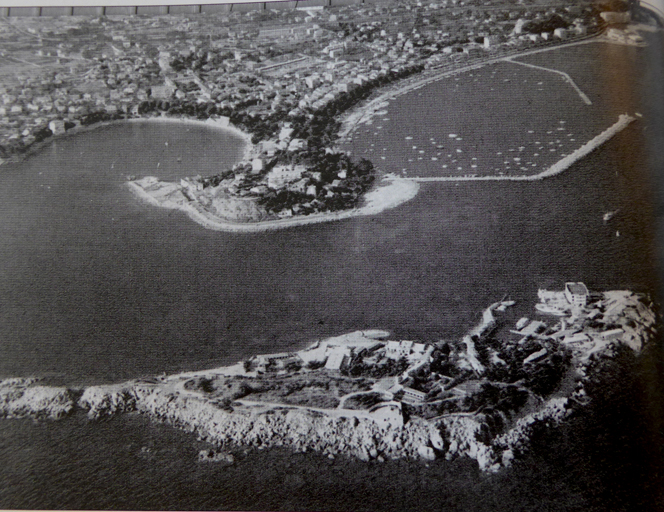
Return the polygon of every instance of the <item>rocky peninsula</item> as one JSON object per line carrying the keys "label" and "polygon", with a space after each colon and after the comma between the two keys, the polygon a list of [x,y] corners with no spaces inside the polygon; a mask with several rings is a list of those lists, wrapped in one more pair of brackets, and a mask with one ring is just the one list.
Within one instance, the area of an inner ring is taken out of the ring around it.
{"label": "rocky peninsula", "polygon": [[350,456],[363,460],[456,458],[471,457],[483,471],[496,471],[527,451],[532,432],[558,424],[589,402],[584,387],[602,368],[602,362],[621,354],[636,355],[653,341],[659,322],[648,296],[625,291],[590,293],[582,283],[567,283],[564,291],[540,291],[535,320],[523,316],[511,327],[504,318],[513,302],[505,300],[494,303],[484,311],[481,322],[460,340],[432,344],[390,339],[388,331],[360,331],[316,342],[299,352],[258,355],[233,366],[81,389],[43,386],[37,379],[7,379],[0,382],[0,416],[7,418],[28,417],[55,420],[81,410],[92,420],[134,411],[193,433],[217,447],[200,453],[199,461],[233,464],[233,450],[247,446],[256,448],[285,447],[301,452],[312,450],[331,457]]}
{"label": "rocky peninsula", "polygon": [[[236,196],[222,189],[214,188],[202,189],[184,179],[180,184],[169,182],[163,182],[152,176],[128,182],[128,186],[135,195],[146,202],[155,206],[183,211],[193,220],[206,228],[218,231],[237,232],[256,232],[345,219],[360,216],[373,215],[398,206],[414,197],[419,189],[419,184],[411,180],[400,178],[389,174],[383,176],[379,182],[361,198],[353,196],[352,205],[346,209],[313,210],[323,204],[310,197],[305,197],[302,203],[295,204],[293,208],[285,208],[285,213],[269,214],[261,204],[261,199],[258,195]],[[309,213],[293,214],[293,210],[300,212],[308,210]],[[334,193],[328,197],[335,197]]]}

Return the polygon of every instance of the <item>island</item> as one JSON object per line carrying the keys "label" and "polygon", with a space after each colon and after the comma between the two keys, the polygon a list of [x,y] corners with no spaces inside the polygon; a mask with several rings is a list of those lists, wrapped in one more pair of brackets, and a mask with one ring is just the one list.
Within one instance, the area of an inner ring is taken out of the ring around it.
{"label": "island", "polygon": [[286,447],[296,452],[315,451],[331,457],[346,456],[378,462],[390,459],[473,458],[482,471],[496,472],[527,452],[533,432],[559,424],[593,401],[591,389],[608,361],[633,357],[652,346],[660,323],[649,296],[624,290],[590,292],[582,282],[568,282],[562,291],[540,290],[532,318],[523,316],[513,323],[504,321],[515,301],[502,299],[486,308],[479,323],[460,339],[426,343],[410,340],[392,340],[389,332],[378,330],[361,331],[321,340],[300,351],[253,356],[232,366],[77,389],[44,385],[36,378],[16,378],[0,381],[0,417],[55,420],[82,411],[93,421],[123,413],[139,413],[198,435],[212,446],[198,454],[201,462],[232,464],[234,449]]}

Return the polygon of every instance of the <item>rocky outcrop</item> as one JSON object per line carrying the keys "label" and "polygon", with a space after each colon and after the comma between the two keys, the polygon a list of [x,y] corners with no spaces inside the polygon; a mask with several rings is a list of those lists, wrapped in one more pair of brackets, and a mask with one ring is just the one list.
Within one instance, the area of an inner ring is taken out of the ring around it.
{"label": "rocky outcrop", "polygon": [[35,379],[7,379],[0,382],[0,417],[13,418],[21,418],[28,417],[44,419],[57,419],[67,416],[75,409],[76,399],[76,392],[62,387],[34,386]]}
{"label": "rocky outcrop", "polygon": [[442,447],[442,440],[436,427],[428,422],[414,419],[399,429],[367,418],[354,418],[330,416],[313,411],[276,406],[268,411],[256,412],[241,410],[230,413],[205,400],[192,396],[185,396],[162,392],[155,388],[136,389],[136,408],[156,419],[196,433],[202,438],[216,445],[240,445],[256,447],[288,447],[296,451],[314,451],[329,455],[347,454],[364,460],[394,458],[421,458],[420,447],[431,448]]}
{"label": "rocky outcrop", "polygon": [[449,460],[465,456],[476,460],[482,471],[494,472],[505,466],[509,466],[514,457],[525,452],[529,449],[531,436],[536,426],[543,424],[548,427],[560,424],[569,413],[567,398],[555,398],[548,401],[537,411],[527,415],[520,419],[506,432],[495,437],[490,435],[488,426],[483,415],[465,414],[451,415],[440,420],[437,424],[444,439],[444,449],[445,457]]}
{"label": "rocky outcrop", "polygon": [[[490,393],[520,387],[516,382],[488,381],[471,395],[465,410],[450,413],[427,420],[414,409],[405,409],[393,396],[368,410],[340,408],[322,408],[274,403],[281,395],[238,398],[232,394],[218,391],[248,385],[241,365],[232,371],[228,368],[160,378],[143,379],[116,385],[94,386],[81,391],[40,385],[35,379],[8,379],[0,382],[0,417],[62,418],[77,408],[87,412],[89,418],[97,419],[136,410],[154,419],[195,433],[218,448],[199,453],[199,460],[232,463],[225,449],[229,446],[246,446],[258,448],[285,447],[297,452],[314,451],[331,457],[346,455],[366,461],[406,458],[432,460],[443,456],[449,460],[464,457],[475,459],[482,471],[494,472],[528,450],[535,430],[560,425],[575,406],[583,406],[590,400],[585,391],[589,371],[602,371],[603,362],[622,352],[634,355],[652,340],[659,322],[652,305],[645,304],[646,298],[627,291],[611,291],[572,317],[564,319],[547,333],[532,334],[517,343],[506,341],[503,358],[529,343],[534,346],[511,358],[530,369],[561,344],[572,346],[575,363],[560,375],[554,374],[556,388],[537,394],[530,390],[526,404],[514,405],[515,398],[505,395],[500,409]],[[478,337],[494,324],[493,311],[510,304],[502,301],[485,310],[483,322],[465,338],[465,362],[476,361],[482,339]],[[224,381],[216,387],[198,385],[205,380],[208,384],[221,375],[237,376],[238,381]],[[327,386],[338,378],[321,372],[315,380]],[[308,385],[313,381],[306,376],[300,380]],[[277,385],[279,378],[262,382]],[[485,363],[487,376],[493,363]],[[351,390],[346,396],[356,396],[359,392]],[[557,397],[546,400],[555,390]],[[298,381],[285,379],[289,385]]]}
{"label": "rocky outcrop", "polygon": [[516,455],[520,454],[528,450],[532,433],[534,429],[537,425],[546,424],[546,426],[555,426],[561,423],[569,413],[567,398],[553,398],[546,402],[546,404],[536,412],[528,415],[518,420],[515,426],[507,432],[497,437],[493,444],[497,453],[501,453],[500,463],[504,466],[508,466]]}
{"label": "rocky outcrop", "polygon": [[[270,409],[239,408],[232,412],[203,397],[164,390],[158,386],[137,383],[111,386],[94,386],[85,389],[77,400],[77,392],[69,389],[35,385],[32,379],[13,379],[0,382],[0,415],[6,417],[61,418],[71,413],[77,407],[87,412],[89,418],[96,419],[137,410],[154,419],[197,434],[201,438],[217,446],[246,446],[258,448],[287,447],[297,452],[314,451],[330,456],[347,455],[366,461],[404,458],[431,460],[444,455],[448,460],[464,456],[475,459],[483,471],[496,471],[502,462],[509,463],[513,453],[525,450],[533,424],[542,421],[560,421],[564,416],[566,400],[553,400],[542,410],[519,421],[513,429],[492,441],[486,439],[483,415],[451,415],[434,422],[412,417],[406,424],[394,424],[365,417],[333,416],[314,411],[277,405]],[[220,450],[204,450],[198,460],[232,463]]]}
{"label": "rocky outcrop", "polygon": [[88,411],[88,416],[92,419],[98,419],[103,417],[136,410],[136,397],[133,389],[129,386],[94,386],[85,389],[78,402],[78,406]]}
{"label": "rocky outcrop", "polygon": [[484,471],[494,471],[498,469],[497,458],[492,445],[481,441],[484,427],[483,416],[478,417],[471,415],[452,415],[441,420],[438,424],[441,433],[445,440],[445,459],[452,460],[461,457],[466,456],[477,460],[480,469]]}

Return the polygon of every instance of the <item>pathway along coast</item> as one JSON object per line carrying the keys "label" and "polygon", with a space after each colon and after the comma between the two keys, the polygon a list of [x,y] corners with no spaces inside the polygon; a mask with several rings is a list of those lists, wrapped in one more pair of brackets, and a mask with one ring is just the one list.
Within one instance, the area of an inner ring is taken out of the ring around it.
{"label": "pathway along coast", "polygon": [[590,294],[582,283],[567,283],[565,292],[540,291],[541,308],[556,308],[558,314],[542,319],[521,318],[512,329],[501,329],[500,314],[513,305],[513,301],[500,301],[489,306],[482,315],[482,322],[459,341],[430,344],[388,340],[389,333],[382,331],[361,331],[321,341],[299,352],[259,355],[230,367],[79,389],[43,386],[35,379],[14,378],[0,381],[0,416],[10,418],[60,419],[82,409],[92,420],[137,410],[155,420],[190,431],[224,451],[203,454],[199,460],[232,463],[230,451],[246,446],[258,448],[287,447],[297,452],[312,450],[333,457],[343,454],[363,460],[456,458],[464,456],[475,459],[482,471],[495,472],[528,450],[530,436],[538,427],[558,425],[574,410],[588,403],[584,385],[601,371],[604,363],[618,355],[634,357],[653,341],[658,322],[649,298],[624,290]]}

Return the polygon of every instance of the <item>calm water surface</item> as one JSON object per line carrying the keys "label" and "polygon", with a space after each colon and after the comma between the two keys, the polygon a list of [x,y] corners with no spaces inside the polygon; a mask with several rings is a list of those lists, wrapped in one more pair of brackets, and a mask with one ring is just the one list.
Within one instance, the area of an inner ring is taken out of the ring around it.
{"label": "calm water surface", "polygon": [[[114,162],[115,156],[137,150],[127,145],[136,133],[152,141],[177,138],[182,126],[144,124],[110,126],[54,143],[21,164],[7,167],[0,176],[1,235],[0,262],[0,372],[4,375],[56,374],[68,380],[114,381],[134,376],[232,362],[250,354],[296,347],[316,337],[364,328],[384,328],[406,336],[457,336],[469,327],[485,305],[507,294],[521,301],[532,301],[539,286],[560,287],[567,279],[584,280],[591,288],[624,287],[645,288],[652,282],[651,207],[639,152],[640,122],[631,126],[624,133],[565,174],[541,183],[477,183],[425,185],[413,201],[377,216],[261,234],[227,234],[203,229],[182,214],[142,204],[125,188],[123,174],[143,175],[151,159],[162,159],[163,144],[147,144],[141,148],[142,163]],[[609,224],[602,223],[603,212],[621,210]],[[194,158],[190,173],[201,173]],[[625,147],[634,158],[625,160]]]}
{"label": "calm water surface", "polygon": [[[653,190],[645,144],[653,127],[647,115],[563,174],[538,183],[445,183],[424,185],[416,199],[380,215],[260,234],[230,234],[205,230],[180,213],[139,203],[123,185],[127,175],[156,175],[166,179],[213,172],[235,161],[241,155],[240,141],[225,133],[174,124],[137,123],[112,125],[53,142],[23,162],[0,169],[0,376],[46,375],[65,383],[109,382],[142,375],[223,365],[256,353],[296,348],[315,338],[363,328],[384,328],[401,337],[435,340],[458,336],[476,322],[483,307],[507,294],[519,302],[508,318],[532,313],[532,303],[539,287],[559,288],[568,280],[582,280],[592,289],[623,288],[656,291]],[[430,468],[390,463],[380,468],[348,462],[336,466],[315,455],[292,457],[279,451],[251,455],[229,470],[195,464],[196,442],[186,434],[128,417],[101,424],[89,424],[80,417],[57,423],[0,421],[0,504],[8,507],[341,509],[345,495],[357,510],[360,493],[382,486],[390,492],[367,494],[366,509],[416,508],[428,504],[424,491],[453,485],[439,473],[450,469],[441,461]],[[456,466],[455,480],[480,482],[472,466]],[[627,106],[646,111],[638,95]],[[602,222],[603,213],[619,210],[609,223]],[[452,510],[460,503],[452,495],[446,504]],[[389,122],[402,122],[396,109]]]}

